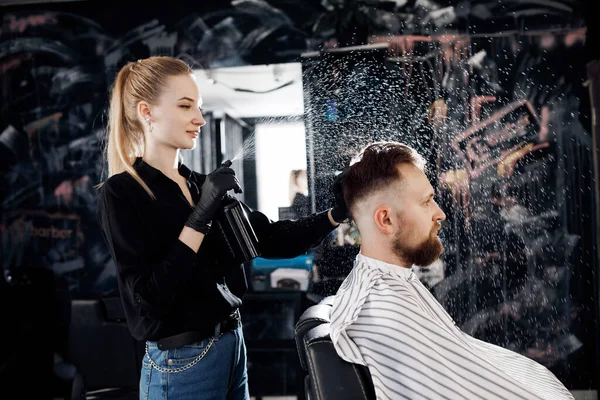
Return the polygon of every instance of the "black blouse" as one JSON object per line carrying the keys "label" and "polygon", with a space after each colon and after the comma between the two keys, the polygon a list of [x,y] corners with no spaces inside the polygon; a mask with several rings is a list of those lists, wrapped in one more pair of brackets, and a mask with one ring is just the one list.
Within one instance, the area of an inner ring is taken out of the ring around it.
{"label": "black blouse", "polygon": [[[212,230],[207,234],[197,254],[177,238],[193,208],[187,201],[178,184],[138,157],[133,167],[155,195],[155,200],[126,171],[108,179],[100,189],[97,216],[105,239],[118,270],[118,283],[130,333],[138,340],[156,340],[190,330],[202,330],[215,325],[240,307],[242,298],[247,289],[245,274],[242,266],[234,262],[232,257],[221,250],[218,235]],[[296,220],[272,222],[263,214],[243,204],[258,239],[262,258],[289,258],[303,254],[316,245],[333,229],[325,211]],[[205,177],[180,164],[179,173],[186,178],[194,203],[198,202]]]}

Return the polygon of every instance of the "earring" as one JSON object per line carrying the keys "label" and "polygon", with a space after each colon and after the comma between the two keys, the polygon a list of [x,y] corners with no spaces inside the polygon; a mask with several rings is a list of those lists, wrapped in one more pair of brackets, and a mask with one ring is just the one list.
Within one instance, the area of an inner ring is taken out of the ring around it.
{"label": "earring", "polygon": [[149,127],[149,131],[152,132],[153,130],[153,125],[152,121],[148,118],[146,118],[147,123],[148,121]]}

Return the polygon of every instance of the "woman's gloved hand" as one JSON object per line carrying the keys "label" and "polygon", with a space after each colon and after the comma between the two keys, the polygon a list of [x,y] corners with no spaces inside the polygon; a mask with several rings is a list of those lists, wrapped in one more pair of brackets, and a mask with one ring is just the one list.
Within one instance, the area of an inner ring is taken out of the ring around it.
{"label": "woman's gloved hand", "polygon": [[206,234],[209,232],[213,219],[221,204],[222,200],[228,191],[233,189],[237,193],[242,193],[242,189],[235,175],[234,170],[230,168],[231,162],[227,161],[218,168],[207,175],[204,183],[201,188],[201,197],[188,219],[185,225],[201,233]]}
{"label": "woman's gloved hand", "polygon": [[344,198],[343,189],[343,181],[348,172],[348,167],[347,167],[338,175],[337,175],[331,187],[331,191],[333,195],[334,199],[334,207],[332,208],[331,215],[335,222],[339,223],[348,222],[351,216]]}

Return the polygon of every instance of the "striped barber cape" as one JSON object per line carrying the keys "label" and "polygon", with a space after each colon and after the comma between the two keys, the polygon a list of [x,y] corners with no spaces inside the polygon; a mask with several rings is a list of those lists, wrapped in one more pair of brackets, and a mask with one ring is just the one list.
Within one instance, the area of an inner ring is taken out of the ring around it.
{"label": "striped barber cape", "polygon": [[460,330],[448,314],[410,268],[404,268],[358,254],[354,267],[337,292],[331,314],[331,338],[339,356],[346,361],[367,366],[370,370],[378,399],[474,399],[497,400],[546,399],[551,400],[574,399],[566,387],[544,366],[515,352],[476,339]]}

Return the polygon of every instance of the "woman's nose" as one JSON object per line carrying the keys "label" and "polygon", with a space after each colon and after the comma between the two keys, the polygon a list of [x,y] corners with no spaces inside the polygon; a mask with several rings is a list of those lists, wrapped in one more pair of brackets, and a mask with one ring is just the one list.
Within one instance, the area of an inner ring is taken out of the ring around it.
{"label": "woman's nose", "polygon": [[192,122],[193,124],[198,126],[199,127],[200,127],[206,124],[206,122],[202,115],[200,114],[199,116],[194,118]]}

